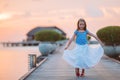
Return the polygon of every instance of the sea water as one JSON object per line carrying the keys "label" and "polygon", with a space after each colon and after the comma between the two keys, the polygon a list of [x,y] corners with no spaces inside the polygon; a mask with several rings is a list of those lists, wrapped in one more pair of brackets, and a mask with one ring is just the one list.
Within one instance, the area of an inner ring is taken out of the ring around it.
{"label": "sea water", "polygon": [[29,71],[29,67],[28,63],[29,65],[28,61],[29,63],[28,59],[29,60],[28,58],[29,54],[36,54],[38,56],[42,54],[39,52],[38,46],[32,46],[26,47],[28,46],[22,47],[24,46],[14,47],[4,47],[0,45],[0,80],[17,80],[22,76]]}

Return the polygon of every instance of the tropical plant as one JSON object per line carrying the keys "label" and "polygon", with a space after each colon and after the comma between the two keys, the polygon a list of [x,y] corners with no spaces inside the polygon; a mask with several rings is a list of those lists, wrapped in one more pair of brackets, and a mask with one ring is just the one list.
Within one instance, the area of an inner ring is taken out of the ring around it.
{"label": "tropical plant", "polygon": [[115,46],[116,45],[120,45],[120,26],[108,26],[103,28],[99,30],[98,29],[97,35],[101,40],[104,44],[105,42],[105,45],[111,45]]}
{"label": "tropical plant", "polygon": [[44,30],[37,32],[35,35],[35,40],[38,41],[49,41],[54,42],[55,41],[62,40],[66,39],[64,36],[53,30]]}

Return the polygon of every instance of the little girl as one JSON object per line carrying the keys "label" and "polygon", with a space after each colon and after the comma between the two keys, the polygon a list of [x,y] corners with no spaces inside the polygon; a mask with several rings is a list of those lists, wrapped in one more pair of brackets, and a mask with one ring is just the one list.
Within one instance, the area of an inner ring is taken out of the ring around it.
{"label": "little girl", "polygon": [[[100,39],[96,36],[90,32],[86,29],[86,21],[83,19],[79,19],[77,25],[77,29],[75,30],[73,35],[66,45],[65,48],[63,56],[64,60],[74,67],[75,69],[76,75],[77,77],[82,76],[80,77],[84,76],[85,70],[87,68],[88,68],[92,67],[98,63],[103,55],[104,52],[102,47],[103,45]],[[94,48],[89,46],[87,42],[87,35],[89,35],[93,37],[97,40],[98,40],[101,45],[97,46],[99,47]],[[74,49],[70,50],[66,50],[69,46],[71,43],[76,37],[76,45]],[[82,69],[81,75],[79,72],[79,68]]]}

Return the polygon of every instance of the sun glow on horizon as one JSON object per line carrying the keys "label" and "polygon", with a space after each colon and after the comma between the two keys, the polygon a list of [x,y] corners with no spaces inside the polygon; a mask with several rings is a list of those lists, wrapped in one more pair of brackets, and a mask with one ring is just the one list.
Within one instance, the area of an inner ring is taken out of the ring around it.
{"label": "sun glow on horizon", "polygon": [[1,13],[0,16],[0,20],[4,20],[8,19],[12,17],[10,14],[5,13]]}

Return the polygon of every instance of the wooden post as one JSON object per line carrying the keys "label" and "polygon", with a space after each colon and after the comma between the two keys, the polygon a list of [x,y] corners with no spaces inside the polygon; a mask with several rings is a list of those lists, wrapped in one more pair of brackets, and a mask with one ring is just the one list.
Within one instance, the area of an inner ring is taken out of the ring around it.
{"label": "wooden post", "polygon": [[31,69],[35,67],[36,67],[36,60],[37,62],[36,54],[29,54],[29,69]]}

